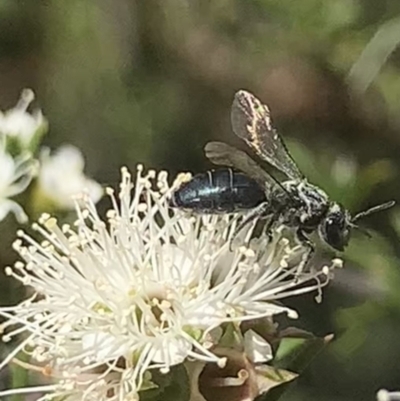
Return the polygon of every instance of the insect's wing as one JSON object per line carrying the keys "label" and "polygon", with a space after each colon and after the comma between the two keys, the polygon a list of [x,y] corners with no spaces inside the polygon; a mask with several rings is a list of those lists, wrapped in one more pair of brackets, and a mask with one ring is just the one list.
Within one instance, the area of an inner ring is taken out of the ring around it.
{"label": "insect's wing", "polygon": [[221,165],[238,169],[259,183],[260,186],[266,190],[270,190],[272,186],[276,186],[277,183],[273,177],[264,170],[251,158],[246,153],[228,145],[222,142],[208,142],[204,148],[206,157],[212,162],[217,165]]}
{"label": "insect's wing", "polygon": [[231,112],[231,120],[234,133],[243,140],[257,153],[259,157],[266,161],[287,175],[287,177],[294,179],[300,179],[304,177],[289,154],[281,138],[272,125],[269,108],[263,104],[253,95],[247,91],[241,90],[236,93],[233,102]]}

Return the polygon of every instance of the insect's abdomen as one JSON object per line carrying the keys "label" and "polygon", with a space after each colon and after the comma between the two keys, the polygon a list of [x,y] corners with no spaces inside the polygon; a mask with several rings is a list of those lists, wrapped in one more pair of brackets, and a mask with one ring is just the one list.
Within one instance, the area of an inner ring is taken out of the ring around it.
{"label": "insect's abdomen", "polygon": [[193,211],[199,213],[231,213],[250,209],[255,207],[265,200],[265,194],[262,188],[254,180],[242,173],[233,171],[230,169],[220,169],[222,170],[210,171],[196,175],[189,181],[183,184],[173,195],[171,202],[172,206]]}

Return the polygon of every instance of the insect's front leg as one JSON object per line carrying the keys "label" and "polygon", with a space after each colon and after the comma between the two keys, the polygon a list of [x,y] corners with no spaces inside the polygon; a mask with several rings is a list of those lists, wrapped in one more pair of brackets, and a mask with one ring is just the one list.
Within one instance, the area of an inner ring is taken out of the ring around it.
{"label": "insect's front leg", "polygon": [[235,230],[230,240],[230,250],[232,250],[232,245],[235,238],[243,228],[256,219],[261,217],[265,217],[269,214],[268,211],[270,207],[270,202],[266,201],[260,204],[255,208],[250,211],[249,213],[238,226]]}
{"label": "insect's front leg", "polygon": [[305,232],[302,228],[298,228],[296,232],[296,236],[301,245],[308,249],[304,256],[302,257],[302,261],[300,262],[298,272],[300,273],[303,269],[303,268],[307,266],[308,263],[312,257],[315,251],[315,246],[313,242],[307,237]]}

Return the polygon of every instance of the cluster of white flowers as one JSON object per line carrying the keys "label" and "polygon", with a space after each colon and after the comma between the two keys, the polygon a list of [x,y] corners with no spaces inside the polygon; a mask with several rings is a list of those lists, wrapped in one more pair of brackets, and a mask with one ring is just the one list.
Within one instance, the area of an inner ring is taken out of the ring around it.
{"label": "cluster of white flowers", "polygon": [[[241,246],[231,248],[230,243],[241,216],[189,216],[178,210],[170,210],[169,199],[179,183],[169,186],[166,173],[150,171],[145,175],[139,166],[134,186],[127,170],[122,169],[122,179],[118,196],[111,189],[107,189],[112,205],[104,222],[98,214],[93,200],[86,194],[76,201],[77,220],[73,226],[65,225],[59,226],[55,218],[45,214],[33,227],[42,238],[40,242],[21,231],[14,247],[23,259],[5,272],[29,288],[29,298],[15,306],[0,308],[0,313],[6,320],[1,327],[4,342],[18,337],[21,343],[0,363],[0,368],[14,360],[21,351],[30,356],[31,369],[40,371],[54,379],[54,384],[2,391],[0,396],[40,391],[47,393],[40,400],[62,397],[66,400],[94,400],[98,401],[137,400],[139,391],[151,387],[153,371],[168,373],[171,368],[186,361],[197,361],[223,367],[228,359],[216,351],[221,337],[221,328],[230,324],[238,329],[243,322],[269,318],[282,312],[295,319],[298,313],[276,302],[288,297],[316,290],[318,294],[331,278],[333,269],[341,264],[337,262],[319,269],[298,266],[305,250],[299,245],[291,245],[279,228],[271,239],[265,234],[252,239],[254,225],[242,231],[240,238]],[[271,359],[271,348],[267,341],[252,331],[243,334],[247,354],[256,364]]]}
{"label": "cluster of white flowers", "polygon": [[46,130],[47,126],[47,122],[43,116],[40,110],[37,110],[31,114],[27,110],[30,104],[34,99],[34,95],[33,91],[29,89],[26,89],[22,91],[20,99],[15,107],[3,113],[0,112],[0,130],[1,134],[7,136],[15,141],[18,146],[22,149],[30,149],[32,144],[35,140],[36,136]]}
{"label": "cluster of white flowers", "polygon": [[28,219],[22,207],[11,198],[25,191],[34,177],[38,176],[36,193],[40,193],[41,199],[36,203],[45,204],[51,202],[56,209],[73,209],[73,202],[72,197],[85,189],[95,202],[99,201],[103,193],[100,185],[84,176],[83,171],[84,164],[82,155],[79,150],[71,146],[64,146],[51,158],[46,150],[42,152],[40,161],[35,159],[35,153],[41,138],[46,131],[48,125],[40,110],[29,113],[28,108],[35,96],[31,90],[27,89],[22,92],[20,100],[15,107],[5,112],[0,112],[0,221],[4,219],[9,212],[13,212],[19,222],[24,222]]}

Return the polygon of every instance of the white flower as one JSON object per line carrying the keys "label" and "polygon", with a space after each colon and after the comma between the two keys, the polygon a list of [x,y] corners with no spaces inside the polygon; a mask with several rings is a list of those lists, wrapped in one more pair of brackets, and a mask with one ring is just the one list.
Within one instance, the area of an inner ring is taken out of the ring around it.
{"label": "white flower", "polygon": [[35,174],[37,169],[37,162],[28,154],[21,155],[14,158],[5,150],[5,142],[0,140],[0,221],[4,219],[9,212],[13,212],[19,222],[25,222],[27,217],[21,206],[9,198],[10,198],[24,191],[30,183],[32,178]]}
{"label": "white flower", "polygon": [[93,202],[97,203],[104,193],[101,185],[85,176],[83,172],[84,166],[84,160],[81,151],[72,145],[64,145],[57,150],[53,156],[50,155],[49,149],[44,149],[41,153],[41,165],[38,180],[39,190],[42,196],[54,203],[56,207],[63,209],[74,209],[74,196],[80,195],[83,191],[87,192]]}
{"label": "white flower", "polygon": [[[108,190],[112,203],[105,222],[100,218],[89,195],[77,207],[78,218],[74,227],[57,225],[57,221],[47,215],[34,228],[44,239],[40,243],[21,231],[15,247],[24,261],[6,269],[6,273],[33,289],[32,296],[15,307],[0,307],[0,314],[8,320],[3,324],[4,342],[22,333],[27,334],[20,344],[2,363],[0,367],[8,363],[22,350],[59,382],[47,388],[50,393],[67,396],[74,390],[77,395],[75,399],[84,399],[80,389],[92,387],[90,398],[102,401],[133,399],[146,382],[145,376],[155,368],[166,374],[171,367],[189,359],[225,365],[226,359],[213,354],[215,343],[212,331],[228,321],[237,325],[247,320],[269,317],[278,313],[286,313],[294,319],[297,315],[295,311],[274,302],[283,298],[322,288],[329,280],[332,270],[327,267],[320,270],[302,268],[289,262],[292,256],[298,259],[304,251],[300,246],[291,247],[279,230],[270,243],[265,235],[246,246],[231,250],[229,244],[240,216],[188,216],[181,211],[169,209],[169,200],[174,187],[168,187],[166,172],[157,175],[151,170],[145,177],[139,168],[134,192],[129,173],[123,168],[119,196],[115,197],[112,190]],[[267,347],[259,340],[252,350],[255,359],[260,360],[259,351]],[[244,233],[243,244],[250,239],[253,227],[249,227]],[[26,392],[28,389],[14,389],[0,394]],[[93,372],[97,373],[89,380],[83,378]]]}
{"label": "white flower", "polygon": [[47,122],[44,118],[40,110],[35,111],[33,114],[28,113],[27,108],[34,98],[33,90],[27,89],[23,90],[19,101],[15,107],[3,113],[0,112],[0,133],[9,137],[17,139],[17,140],[23,148],[28,148],[30,145],[35,135],[40,131],[45,130],[47,126]]}

